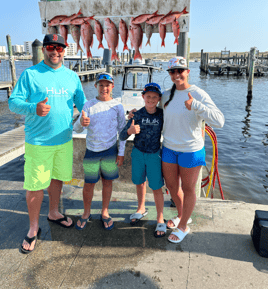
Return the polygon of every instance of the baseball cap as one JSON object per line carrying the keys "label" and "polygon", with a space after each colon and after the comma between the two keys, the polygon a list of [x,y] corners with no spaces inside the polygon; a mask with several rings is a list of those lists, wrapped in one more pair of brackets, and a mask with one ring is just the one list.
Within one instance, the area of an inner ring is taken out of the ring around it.
{"label": "baseball cap", "polygon": [[188,70],[189,68],[187,66],[187,62],[185,58],[181,56],[176,56],[178,57],[175,57],[169,60],[168,67],[167,71],[175,69],[183,69]]}
{"label": "baseball cap", "polygon": [[65,42],[63,37],[61,35],[57,34],[46,34],[43,41],[43,45],[44,47],[48,45],[55,44],[57,44],[65,48],[66,48]]}
{"label": "baseball cap", "polygon": [[96,77],[96,79],[95,83],[96,85],[99,81],[104,80],[108,81],[112,83],[114,83],[114,80],[112,75],[108,73],[99,73]]}
{"label": "baseball cap", "polygon": [[162,96],[161,89],[161,87],[156,83],[150,83],[146,84],[143,91],[142,90],[142,94],[146,94],[145,93],[150,91],[158,93],[160,97]]}

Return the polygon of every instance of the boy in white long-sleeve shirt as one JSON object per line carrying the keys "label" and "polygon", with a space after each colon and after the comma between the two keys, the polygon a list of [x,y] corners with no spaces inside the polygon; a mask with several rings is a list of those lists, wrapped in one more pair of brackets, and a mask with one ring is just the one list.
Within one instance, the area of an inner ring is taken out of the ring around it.
{"label": "boy in white long-sleeve shirt", "polygon": [[85,178],[85,182],[83,190],[84,212],[82,216],[76,225],[77,230],[81,230],[85,228],[88,220],[91,218],[90,209],[95,185],[101,177],[103,185],[102,194],[103,198],[102,203],[102,210],[101,219],[103,226],[106,230],[111,230],[114,226],[113,222],[108,212],[108,208],[112,191],[112,181],[119,177],[118,172],[118,167],[122,165],[124,159],[125,141],[119,141],[119,148],[117,148],[117,137],[126,124],[124,114],[123,105],[111,97],[111,93],[114,86],[113,76],[107,73],[102,73],[97,76],[95,86],[98,91],[98,96],[85,103],[79,118],[74,125],[74,130],[79,133],[83,131],[84,127],[87,127],[86,147],[87,147],[83,163]]}

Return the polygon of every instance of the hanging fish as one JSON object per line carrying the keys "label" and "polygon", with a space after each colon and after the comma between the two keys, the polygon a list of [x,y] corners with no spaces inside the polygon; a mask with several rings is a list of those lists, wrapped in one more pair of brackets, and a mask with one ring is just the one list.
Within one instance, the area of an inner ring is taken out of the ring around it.
{"label": "hanging fish", "polygon": [[148,39],[146,45],[145,45],[146,47],[148,43],[151,47],[150,39],[152,35],[153,31],[153,25],[152,25],[145,23],[145,32],[147,39]]}
{"label": "hanging fish", "polygon": [[152,17],[157,15],[158,10],[156,11],[152,14],[143,14],[136,16],[138,17],[133,18],[132,23],[135,24],[140,24],[144,22]]}
{"label": "hanging fish", "polygon": [[90,20],[94,20],[94,14],[93,16],[87,17],[77,17],[71,20],[70,23],[70,24],[75,25],[81,25],[86,22]]}
{"label": "hanging fish", "polygon": [[178,44],[177,45],[179,44],[178,40],[180,33],[180,27],[179,22],[175,19],[172,23],[172,29],[175,39],[174,44]]}
{"label": "hanging fish", "polygon": [[49,26],[48,29],[48,33],[51,34],[58,34],[58,31],[57,26]]}
{"label": "hanging fish", "polygon": [[77,54],[80,49],[83,53],[83,51],[79,43],[80,41],[80,27],[79,27],[75,25],[70,25],[71,30],[71,34],[73,38],[73,39],[77,44]]}
{"label": "hanging fish", "polygon": [[92,55],[90,49],[93,45],[93,35],[94,33],[92,28],[89,22],[86,22],[81,25],[81,35],[82,41],[87,53],[87,58],[92,58]]}
{"label": "hanging fish", "polygon": [[80,15],[82,14],[81,9],[80,9],[78,13],[74,14],[73,14],[70,16],[63,19],[60,23],[62,25],[70,25],[71,20],[75,19],[76,18]]}
{"label": "hanging fish", "polygon": [[164,46],[165,48],[165,42],[164,42],[166,35],[166,25],[164,25],[160,23],[159,24],[159,33],[162,40],[161,47]]}
{"label": "hanging fish", "polygon": [[115,25],[110,19],[111,18],[106,18],[104,22],[104,35],[108,45],[108,48],[112,50],[112,53],[111,60],[115,60],[113,59],[119,60],[116,50],[118,47],[118,42],[119,40],[117,27]]}
{"label": "hanging fish", "polygon": [[53,18],[48,22],[48,26],[55,26],[59,25],[61,21],[67,17],[67,15],[60,15],[56,16]]}
{"label": "hanging fish", "polygon": [[128,29],[126,24],[124,20],[122,19],[121,18],[119,25],[119,33],[122,41],[124,45],[123,50],[123,51],[125,50],[129,50],[129,49],[127,45],[128,37]]}
{"label": "hanging fish", "polygon": [[173,12],[169,13],[162,18],[159,23],[163,24],[167,24],[170,23],[176,19],[177,21],[178,17],[179,19],[181,15],[189,13],[186,10],[186,6],[182,12]]}
{"label": "hanging fish", "polygon": [[149,24],[153,25],[158,24],[161,19],[165,16],[171,13],[173,11],[171,10],[168,14],[164,15],[166,14],[159,14],[151,17],[147,20],[146,21],[147,24]]}
{"label": "hanging fish", "polygon": [[95,19],[94,32],[96,36],[98,41],[99,41],[99,44],[98,49],[101,48],[105,49],[104,48],[104,47],[102,43],[103,37],[103,30],[101,24],[98,20]]}
{"label": "hanging fish", "polygon": [[132,34],[130,38],[131,42],[131,47],[133,47],[135,49],[134,60],[137,59],[141,59],[142,61],[142,57],[140,53],[139,48],[142,47],[143,32],[140,24],[133,24],[132,21],[133,18],[131,18],[130,25],[130,33]]}
{"label": "hanging fish", "polygon": [[64,39],[66,47],[67,46],[69,46],[67,42],[68,34],[68,29],[67,27],[63,25],[59,25],[60,36],[61,35]]}

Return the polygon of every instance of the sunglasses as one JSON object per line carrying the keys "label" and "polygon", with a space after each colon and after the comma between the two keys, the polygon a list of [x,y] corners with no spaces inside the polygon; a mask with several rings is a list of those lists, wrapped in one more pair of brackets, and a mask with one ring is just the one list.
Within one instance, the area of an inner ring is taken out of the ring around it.
{"label": "sunglasses", "polygon": [[63,52],[64,48],[62,46],[58,46],[48,45],[46,46],[46,50],[50,52],[54,51],[55,48],[57,52]]}
{"label": "sunglasses", "polygon": [[175,70],[170,70],[169,73],[170,74],[172,75],[173,74],[177,71],[177,73],[181,74],[182,73],[186,70],[184,69],[173,69]]}
{"label": "sunglasses", "polygon": [[113,77],[109,75],[105,74],[100,74],[98,75],[97,76],[97,81],[103,80],[107,80],[114,81]]}

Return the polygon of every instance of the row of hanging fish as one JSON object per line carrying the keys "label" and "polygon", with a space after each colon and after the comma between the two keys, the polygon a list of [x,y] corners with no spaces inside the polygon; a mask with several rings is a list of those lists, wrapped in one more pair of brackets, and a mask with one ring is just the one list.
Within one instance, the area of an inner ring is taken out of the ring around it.
{"label": "row of hanging fish", "polygon": [[[158,25],[159,33],[162,41],[160,45],[165,47],[166,27],[167,24],[172,24],[172,29],[175,39],[174,44],[178,44],[178,39],[180,32],[180,28],[178,19],[184,14],[188,13],[185,8],[180,12],[178,11],[172,12],[172,10],[166,14],[157,14],[157,11],[151,14],[143,14],[131,18],[128,28],[125,21],[122,18],[119,24],[119,32],[113,21],[109,18],[105,18],[104,23],[104,28],[98,20],[94,19],[94,15],[88,17],[84,17],[80,10],[79,12],[70,16],[64,15],[58,15],[51,19],[48,23],[49,28],[48,29],[49,33],[60,33],[63,37],[67,46],[68,26],[70,27],[70,32],[74,41],[77,43],[77,53],[79,50],[83,51],[79,43],[81,38],[87,53],[87,57],[93,57],[90,50],[93,46],[93,34],[95,34],[99,43],[98,49],[104,47],[102,43],[103,37],[103,33],[109,48],[112,52],[111,60],[118,59],[117,52],[119,40],[119,35],[124,45],[123,50],[129,50],[127,43],[128,39],[130,39],[131,47],[135,49],[134,59],[142,59],[142,57],[139,50],[142,46],[143,32],[141,24],[145,22],[145,33],[148,40],[145,46],[150,43],[150,39],[152,35],[154,25]],[[94,29],[92,29],[90,22],[94,20]]]}

